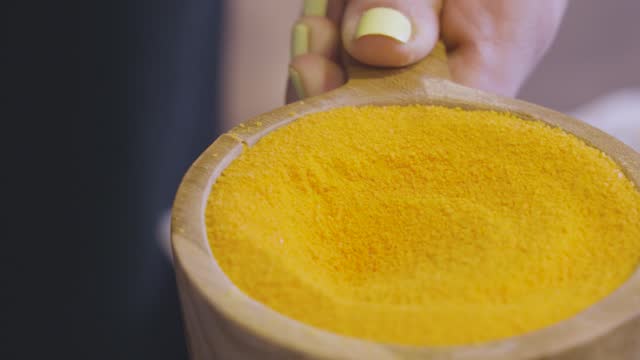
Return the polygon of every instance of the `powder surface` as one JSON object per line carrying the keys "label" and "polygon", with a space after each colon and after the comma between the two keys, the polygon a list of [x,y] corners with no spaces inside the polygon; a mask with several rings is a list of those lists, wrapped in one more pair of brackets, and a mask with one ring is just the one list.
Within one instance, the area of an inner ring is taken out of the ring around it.
{"label": "powder surface", "polygon": [[306,116],[269,134],[231,163],[214,184],[206,210],[206,223],[213,254],[228,277],[246,294],[287,316],[335,333],[389,343],[419,345],[449,345],[474,343],[503,338],[542,328],[576,314],[614,291],[633,273],[640,259],[640,193],[609,157],[566,132],[535,121],[526,121],[505,113],[418,106],[348,107]]}

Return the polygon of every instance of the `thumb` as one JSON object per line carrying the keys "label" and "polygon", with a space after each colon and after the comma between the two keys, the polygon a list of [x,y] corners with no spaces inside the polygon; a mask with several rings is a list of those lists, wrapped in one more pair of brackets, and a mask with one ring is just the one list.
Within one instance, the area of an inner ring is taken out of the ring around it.
{"label": "thumb", "polygon": [[360,62],[371,65],[392,67],[409,65],[427,56],[436,44],[439,34],[439,27],[438,14],[443,0],[350,0],[345,10],[342,27],[342,39],[344,47],[348,54]]}

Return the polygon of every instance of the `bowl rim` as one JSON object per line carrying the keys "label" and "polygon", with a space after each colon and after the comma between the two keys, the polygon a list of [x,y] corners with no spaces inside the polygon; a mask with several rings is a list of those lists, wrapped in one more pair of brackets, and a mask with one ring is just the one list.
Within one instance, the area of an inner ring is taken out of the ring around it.
{"label": "bowl rim", "polygon": [[208,241],[204,216],[209,193],[216,178],[245,148],[253,145],[264,135],[306,114],[342,106],[423,104],[471,109],[492,110],[513,113],[527,119],[539,120],[573,134],[610,156],[623,170],[626,176],[640,189],[640,155],[617,139],[570,116],[533,104],[490,94],[456,85],[447,80],[431,79],[428,88],[433,92],[410,94],[396,97],[355,94],[347,96],[339,91],[332,92],[325,98],[298,102],[254,118],[223,134],[204,151],[188,170],[177,192],[172,213],[171,238],[175,263],[192,287],[207,303],[208,307],[252,336],[290,351],[321,358],[390,359],[398,356],[458,359],[521,359],[553,355],[587,343],[612,331],[627,322],[640,317],[640,265],[629,279],[608,296],[572,317],[545,328],[510,338],[472,345],[430,347],[387,344],[338,335],[289,318],[254,300],[237,288],[223,272],[212,253]]}

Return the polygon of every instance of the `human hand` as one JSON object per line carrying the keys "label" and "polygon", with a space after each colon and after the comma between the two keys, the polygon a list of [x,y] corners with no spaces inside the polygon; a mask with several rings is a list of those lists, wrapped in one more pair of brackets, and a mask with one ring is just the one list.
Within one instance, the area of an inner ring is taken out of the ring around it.
{"label": "human hand", "polygon": [[506,96],[515,96],[520,86],[544,54],[555,36],[568,0],[309,0],[305,0],[304,15],[294,25],[292,37],[292,58],[289,69],[290,80],[287,92],[287,103],[306,97],[314,96],[341,86],[347,79],[339,58],[341,49],[360,62],[374,66],[399,67],[414,63],[428,55],[440,36],[447,47],[449,68],[454,82]]}

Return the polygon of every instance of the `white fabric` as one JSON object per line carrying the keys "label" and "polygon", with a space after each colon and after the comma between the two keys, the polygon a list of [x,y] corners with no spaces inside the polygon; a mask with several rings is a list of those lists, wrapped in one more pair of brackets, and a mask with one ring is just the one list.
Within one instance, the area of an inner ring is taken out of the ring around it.
{"label": "white fabric", "polygon": [[571,113],[575,117],[588,123],[612,135],[633,148],[637,151],[640,151],[640,88],[623,89],[598,98],[591,102],[580,107]]}

